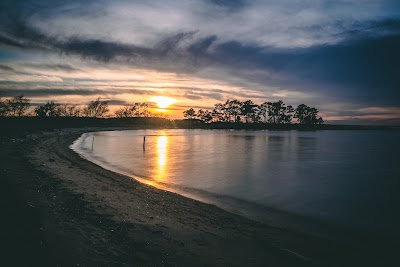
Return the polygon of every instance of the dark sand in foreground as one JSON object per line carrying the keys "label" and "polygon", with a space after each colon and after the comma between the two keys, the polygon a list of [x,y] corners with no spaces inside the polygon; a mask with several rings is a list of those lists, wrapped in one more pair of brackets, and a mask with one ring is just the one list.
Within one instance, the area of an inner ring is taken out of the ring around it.
{"label": "dark sand in foreground", "polygon": [[110,265],[149,266],[387,266],[396,266],[394,259],[395,248],[391,242],[370,237],[363,237],[351,243],[334,241],[256,222],[241,216],[227,212],[219,208],[145,185],[129,178],[106,170],[81,158],[67,147],[85,131],[81,129],[49,133],[32,134],[20,139],[1,139],[1,159],[0,200],[2,212],[1,223],[1,266],[37,266],[52,265],[73,266]]}

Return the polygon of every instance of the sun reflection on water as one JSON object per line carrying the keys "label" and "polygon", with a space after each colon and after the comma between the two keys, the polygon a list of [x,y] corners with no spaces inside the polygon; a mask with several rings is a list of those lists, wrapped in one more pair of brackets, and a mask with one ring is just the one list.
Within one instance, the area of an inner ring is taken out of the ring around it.
{"label": "sun reflection on water", "polygon": [[157,181],[164,182],[166,175],[167,154],[168,142],[168,137],[165,135],[159,135],[157,139],[157,166],[158,168],[156,177]]}

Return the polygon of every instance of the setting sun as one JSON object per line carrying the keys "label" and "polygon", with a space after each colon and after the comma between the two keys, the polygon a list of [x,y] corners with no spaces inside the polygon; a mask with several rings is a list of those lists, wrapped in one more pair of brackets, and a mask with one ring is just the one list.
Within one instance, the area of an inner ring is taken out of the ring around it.
{"label": "setting sun", "polygon": [[162,96],[155,96],[150,99],[151,102],[155,102],[159,108],[166,108],[172,104],[177,102],[177,100],[173,98]]}

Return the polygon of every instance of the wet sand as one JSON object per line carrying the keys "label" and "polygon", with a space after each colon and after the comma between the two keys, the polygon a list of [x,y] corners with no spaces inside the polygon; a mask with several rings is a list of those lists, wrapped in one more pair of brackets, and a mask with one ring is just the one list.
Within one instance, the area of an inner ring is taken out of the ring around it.
{"label": "wet sand", "polygon": [[3,212],[1,230],[3,256],[0,261],[0,265],[60,265],[71,266],[75,265],[182,266],[368,266],[395,266],[393,245],[387,242],[366,237],[358,242],[344,243],[257,222],[210,205],[140,183],[128,177],[111,172],[81,158],[69,148],[70,144],[88,129],[76,129],[53,132],[31,134],[23,138],[1,140],[1,203]]}

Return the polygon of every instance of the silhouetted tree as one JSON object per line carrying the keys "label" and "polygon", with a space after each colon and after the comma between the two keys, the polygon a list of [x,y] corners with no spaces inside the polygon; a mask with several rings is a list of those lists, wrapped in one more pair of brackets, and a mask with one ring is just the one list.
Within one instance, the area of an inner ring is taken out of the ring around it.
{"label": "silhouetted tree", "polygon": [[295,112],[295,109],[290,105],[289,104],[286,108],[286,114],[284,118],[284,123],[291,123],[293,116]]}
{"label": "silhouetted tree", "polygon": [[48,101],[47,103],[40,106],[35,109],[35,112],[37,116],[42,117],[57,117],[61,116],[61,113],[60,104],[57,104],[52,101]]}
{"label": "silhouetted tree", "polygon": [[224,109],[225,111],[224,104],[220,103],[218,103],[214,105],[214,109],[212,111],[212,116],[214,119],[215,120],[219,122],[226,122],[227,120],[226,113],[225,115]]}
{"label": "silhouetted tree", "polygon": [[108,105],[108,101],[100,101],[100,98],[96,98],[98,99],[94,101],[91,101],[83,110],[83,114],[88,117],[90,117],[101,118],[105,116],[109,110]]}
{"label": "silhouetted tree", "polygon": [[259,116],[257,110],[257,105],[256,105],[250,100],[246,100],[248,101],[244,101],[241,106],[241,113],[245,118],[246,123],[253,122],[255,123],[259,121]]}
{"label": "silhouetted tree", "polygon": [[269,117],[268,122],[271,123],[275,124],[279,123],[280,118],[283,110],[285,110],[285,109],[283,101],[279,100],[278,102],[266,102],[265,104],[267,108],[267,113]]}
{"label": "silhouetted tree", "polygon": [[204,110],[200,109],[199,111],[198,109],[197,115],[196,115],[198,119],[205,122],[209,122],[213,119],[212,114],[210,111],[206,110]]}
{"label": "silhouetted tree", "polygon": [[191,109],[186,110],[183,112],[183,116],[188,119],[193,119],[196,115],[196,113],[194,109],[193,108],[189,108]]}
{"label": "silhouetted tree", "polygon": [[223,104],[222,111],[225,114],[224,117],[225,118],[227,122],[236,122],[240,121],[241,110],[242,108],[243,103],[241,101],[237,100],[229,100],[229,99]]}
{"label": "silhouetted tree", "polygon": [[7,114],[11,116],[21,116],[25,115],[25,112],[29,109],[30,105],[30,99],[28,99],[22,94],[14,97],[10,99],[7,99],[5,103],[6,103],[8,109]]}
{"label": "silhouetted tree", "polygon": [[292,106],[288,106],[286,107],[283,101],[281,100],[280,100],[276,102],[266,102],[261,105],[266,108],[266,112],[269,117],[268,122],[270,123],[277,124],[286,123],[290,123],[292,119],[294,110]]}
{"label": "silhouetted tree", "polygon": [[237,122],[244,119],[248,123],[258,123],[261,121],[276,124],[288,124],[292,122],[292,118],[297,118],[300,124],[318,124],[323,123],[322,118],[317,118],[318,109],[310,108],[303,104],[295,109],[290,105],[286,106],[282,100],[275,102],[266,102],[260,105],[256,105],[250,100],[242,102],[238,100],[228,100],[224,103],[218,103],[214,105],[214,109],[210,112],[207,110],[200,109],[197,113],[192,108],[184,112],[185,118],[191,118],[195,117],[206,122],[212,121],[219,122]]}
{"label": "silhouetted tree", "polygon": [[317,118],[318,112],[318,110],[316,108],[310,107],[304,104],[300,104],[295,110],[294,118],[297,118],[299,123],[302,124],[321,124],[324,122],[322,118],[321,117]]}
{"label": "silhouetted tree", "polygon": [[60,108],[60,114],[61,116],[70,117],[78,117],[82,115],[82,109],[76,105],[72,105],[64,104],[65,105],[60,105],[59,110]]}
{"label": "silhouetted tree", "polygon": [[267,121],[267,116],[268,118],[267,111],[267,102],[265,102],[258,106],[258,114],[260,118],[260,121],[262,117],[263,118],[263,122],[266,123]]}
{"label": "silhouetted tree", "polygon": [[138,117],[146,117],[150,116],[150,112],[148,110],[148,103],[143,102],[141,103],[136,103],[132,106],[133,116]]}
{"label": "silhouetted tree", "polygon": [[150,116],[150,112],[148,110],[148,104],[146,103],[135,103],[132,105],[126,105],[122,107],[121,107],[116,111],[115,112],[116,117],[120,118],[135,117],[146,117]]}
{"label": "silhouetted tree", "polygon": [[124,118],[133,117],[133,111],[131,106],[127,105],[126,105],[122,107],[115,111],[115,116],[118,118]]}

